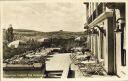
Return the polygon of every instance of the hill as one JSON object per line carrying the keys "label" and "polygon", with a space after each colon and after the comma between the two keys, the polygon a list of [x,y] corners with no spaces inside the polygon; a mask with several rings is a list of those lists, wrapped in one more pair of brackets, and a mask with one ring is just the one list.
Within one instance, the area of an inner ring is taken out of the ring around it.
{"label": "hill", "polygon": [[[84,32],[76,32],[64,31],[60,31],[46,32],[37,31],[33,30],[23,29],[15,29],[13,30],[14,32],[14,37],[15,35],[14,39],[17,40],[22,40],[20,39],[24,40],[28,40],[30,38],[36,39],[45,38],[52,38],[50,37],[55,38],[66,38],[64,39],[73,37],[78,36],[84,36]],[[4,32],[5,34],[5,31]]]}
{"label": "hill", "polygon": [[39,31],[32,30],[24,29],[14,29],[14,32],[41,32]]}

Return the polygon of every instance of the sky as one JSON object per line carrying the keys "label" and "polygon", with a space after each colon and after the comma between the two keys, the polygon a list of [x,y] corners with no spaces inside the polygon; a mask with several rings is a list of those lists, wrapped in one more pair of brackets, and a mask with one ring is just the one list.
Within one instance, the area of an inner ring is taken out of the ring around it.
{"label": "sky", "polygon": [[44,32],[57,31],[61,30],[68,31],[78,32],[79,31],[84,31],[84,24],[86,21],[86,9],[84,4],[83,3],[67,2],[53,2],[55,3],[44,2],[36,3],[32,2],[22,3],[24,2],[12,3],[14,2],[8,3],[6,2],[2,4],[2,28],[3,28],[7,29],[9,26],[9,24],[12,24],[13,28],[16,29],[28,29],[40,31]]}

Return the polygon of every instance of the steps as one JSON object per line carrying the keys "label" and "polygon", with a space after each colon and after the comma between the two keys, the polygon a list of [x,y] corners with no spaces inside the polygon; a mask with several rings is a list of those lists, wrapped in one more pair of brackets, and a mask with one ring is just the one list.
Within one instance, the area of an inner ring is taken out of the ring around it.
{"label": "steps", "polygon": [[62,74],[63,71],[47,71],[46,74],[46,78],[61,78]]}

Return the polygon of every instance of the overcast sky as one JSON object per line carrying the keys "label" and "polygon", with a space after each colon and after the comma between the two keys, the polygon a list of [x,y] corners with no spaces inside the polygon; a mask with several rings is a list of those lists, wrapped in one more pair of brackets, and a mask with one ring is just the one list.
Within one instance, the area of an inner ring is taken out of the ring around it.
{"label": "overcast sky", "polygon": [[2,13],[2,28],[8,28],[9,24],[12,24],[14,29],[28,29],[40,31],[46,32],[53,31],[63,30],[66,31],[72,31],[76,32],[79,31],[83,31],[84,29],[84,24],[86,21],[86,9],[84,4],[82,3],[63,2],[58,2],[50,3],[46,2],[40,3],[31,3],[33,2],[26,3],[22,3],[18,2],[20,3],[5,3],[3,4]]}

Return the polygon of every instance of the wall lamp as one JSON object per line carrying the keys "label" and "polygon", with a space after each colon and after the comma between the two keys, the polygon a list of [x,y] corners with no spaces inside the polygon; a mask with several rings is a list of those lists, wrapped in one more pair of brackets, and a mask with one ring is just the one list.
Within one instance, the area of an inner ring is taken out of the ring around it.
{"label": "wall lamp", "polygon": [[93,26],[91,29],[90,27],[91,34],[98,34],[99,36],[98,30],[97,32],[97,28],[96,30]]}
{"label": "wall lamp", "polygon": [[87,35],[90,35],[92,33],[90,29],[86,29],[84,33]]}
{"label": "wall lamp", "polygon": [[100,26],[96,25],[92,28],[98,28],[106,37],[106,31],[102,28],[104,27],[98,27]]}
{"label": "wall lamp", "polygon": [[87,23],[84,24],[84,29],[89,29],[89,27]]}
{"label": "wall lamp", "polygon": [[95,27],[90,28],[86,22],[84,25],[84,29],[86,29],[86,33],[89,34],[98,34],[99,35],[98,31],[96,31],[98,30],[94,28],[98,28],[106,37],[106,31],[102,28],[104,27],[100,27],[97,25],[93,26]]}
{"label": "wall lamp", "polygon": [[86,29],[84,33],[87,35],[90,35],[91,33],[91,31],[87,23],[84,24],[84,29]]}
{"label": "wall lamp", "polygon": [[[123,29],[125,26],[125,18],[119,18],[116,20],[116,24],[117,26],[115,31],[117,32],[122,31],[123,31]],[[119,21],[120,21],[120,22],[119,23]],[[119,24],[120,24],[120,25],[119,26]]]}
{"label": "wall lamp", "polygon": [[85,33],[88,35],[95,34],[99,34],[97,30],[98,29],[93,28],[95,27],[90,27],[87,25],[83,27],[85,28],[83,29],[86,29]]}

